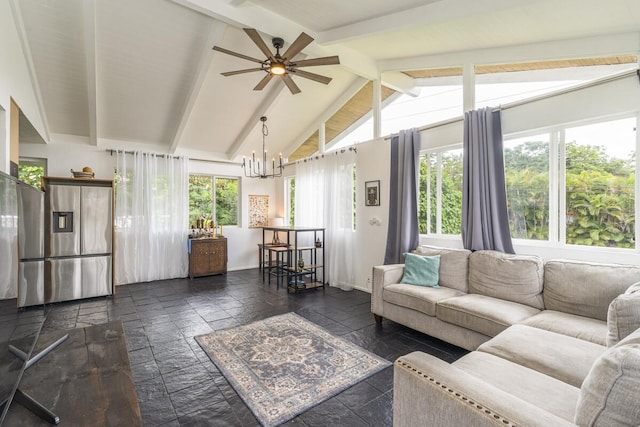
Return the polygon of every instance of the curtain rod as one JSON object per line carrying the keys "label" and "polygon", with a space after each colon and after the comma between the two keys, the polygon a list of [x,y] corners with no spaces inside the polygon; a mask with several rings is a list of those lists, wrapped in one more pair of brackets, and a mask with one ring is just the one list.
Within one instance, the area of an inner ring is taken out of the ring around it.
{"label": "curtain rod", "polygon": [[[236,162],[225,160],[216,160],[197,158],[188,157],[188,160],[193,161],[226,164],[233,165],[242,166],[242,163]],[[112,156],[115,151],[121,151],[125,154],[135,154],[137,151],[124,150],[106,149]],[[165,157],[171,154],[157,153],[150,153],[159,156]],[[183,156],[177,156],[180,157],[185,157]]]}
{"label": "curtain rod", "polygon": [[338,149],[325,153],[312,156],[302,159],[284,164],[283,166],[287,166],[294,165],[300,162],[305,162],[319,159],[325,157],[325,155],[329,155],[333,154],[337,155],[343,153],[347,151],[352,151],[357,154],[357,150],[355,146],[351,146],[347,148]]}
{"label": "curtain rod", "polygon": [[[623,79],[637,74],[640,80],[640,69],[635,69],[599,79],[579,85],[530,98],[509,103],[493,108],[493,111],[505,110],[525,105],[542,100],[549,99],[558,96],[607,83]],[[451,124],[464,121],[464,116],[438,122],[420,127],[416,129],[419,132],[432,129]],[[393,135],[384,136],[384,140],[390,140]]]}

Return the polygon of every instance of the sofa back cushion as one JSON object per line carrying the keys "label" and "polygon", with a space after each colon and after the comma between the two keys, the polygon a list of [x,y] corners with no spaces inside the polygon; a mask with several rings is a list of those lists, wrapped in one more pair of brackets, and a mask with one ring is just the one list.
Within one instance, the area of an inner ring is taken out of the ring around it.
{"label": "sofa back cushion", "polygon": [[472,253],[469,258],[469,293],[479,294],[523,304],[539,309],[545,309],[542,296],[544,267],[542,259],[536,256],[507,254],[501,252],[484,250]]}
{"label": "sofa back cushion", "polygon": [[596,360],[582,385],[576,409],[574,422],[579,426],[599,427],[618,426],[640,426],[640,405],[638,405],[638,397],[640,393],[640,329],[636,331],[614,346],[608,349]]}
{"label": "sofa back cushion", "polygon": [[607,347],[611,347],[640,327],[640,281],[629,287],[624,294],[620,295],[613,300],[609,306],[607,316],[607,322],[608,332],[606,338]]}
{"label": "sofa back cushion", "polygon": [[464,249],[457,249],[441,248],[423,245],[419,247],[413,252],[420,255],[433,256],[440,255],[439,276],[439,285],[458,290],[467,293],[468,291],[468,273],[469,257],[471,251]]}
{"label": "sofa back cushion", "polygon": [[546,309],[559,311],[567,313],[606,321],[608,308],[611,302],[619,295],[625,292],[629,286],[640,279],[640,267],[609,264],[603,264],[564,260],[550,260],[545,263],[544,282],[544,302]]}

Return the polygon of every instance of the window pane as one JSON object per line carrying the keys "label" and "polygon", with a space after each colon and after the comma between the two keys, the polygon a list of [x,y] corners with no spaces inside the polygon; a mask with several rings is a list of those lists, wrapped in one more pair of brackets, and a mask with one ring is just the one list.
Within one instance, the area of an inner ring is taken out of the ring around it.
{"label": "window pane", "polygon": [[216,223],[218,225],[237,225],[238,221],[238,215],[237,211],[238,201],[238,184],[239,180],[236,178],[219,178],[218,176],[215,180]]}
{"label": "window pane", "polygon": [[209,176],[194,175],[190,175],[189,180],[189,210],[190,208],[189,218],[190,228],[199,228],[197,222],[201,220],[212,220],[212,189],[213,177]]}
{"label": "window pane", "polygon": [[[419,230],[421,234],[428,233],[438,233],[438,212],[441,219],[441,234],[461,235],[462,184],[463,155],[461,148],[440,153],[428,153],[420,158],[419,219]],[[438,172],[439,168],[441,172],[441,180],[438,179]],[[437,164],[440,158],[440,165]]]}
{"label": "window pane", "polygon": [[[627,63],[606,65],[595,65],[557,68],[535,69],[520,71],[494,72],[501,66],[476,66],[476,84],[475,88],[476,108],[480,108],[488,106],[496,106],[542,95],[551,92],[556,91],[636,68],[637,60],[631,60]],[[518,69],[518,64],[504,64],[505,69]],[[558,64],[548,66],[559,67]]]}
{"label": "window pane", "polygon": [[[382,135],[388,135],[404,129],[409,129],[413,127],[419,127],[460,116],[463,112],[462,77],[448,77],[447,80],[434,78],[428,80],[430,85],[421,87],[419,96],[401,95],[382,109],[381,130]],[[442,83],[438,84],[439,79]]]}
{"label": "window pane", "polygon": [[442,171],[441,208],[442,234],[448,234],[461,235],[461,230],[463,166],[463,149],[456,149],[442,153]]}
{"label": "window pane", "polygon": [[549,134],[543,134],[529,137],[509,140],[504,143],[505,176],[510,230],[512,238],[543,240],[549,240]]}
{"label": "window pane", "polygon": [[625,119],[567,129],[565,134],[566,152],[566,240],[568,244],[625,248],[633,248],[635,244],[634,210],[636,122],[635,118]]}

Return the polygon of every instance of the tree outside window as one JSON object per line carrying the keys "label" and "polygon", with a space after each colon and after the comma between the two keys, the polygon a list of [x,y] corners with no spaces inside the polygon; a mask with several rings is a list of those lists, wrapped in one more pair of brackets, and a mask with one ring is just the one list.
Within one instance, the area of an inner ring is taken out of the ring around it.
{"label": "tree outside window", "polygon": [[238,201],[239,179],[230,177],[220,177],[204,175],[190,175],[189,180],[189,206],[190,210],[189,221],[191,228],[197,228],[198,223],[201,221],[203,226],[211,227],[213,222],[217,225],[238,225]]}
{"label": "tree outside window", "polygon": [[41,189],[41,178],[46,176],[47,163],[47,159],[43,158],[21,158],[19,159],[18,174],[18,179],[38,189]]}
{"label": "tree outside window", "polygon": [[462,149],[454,149],[444,151],[427,153],[420,158],[419,223],[420,233],[430,233],[460,235],[461,231],[462,193]]}

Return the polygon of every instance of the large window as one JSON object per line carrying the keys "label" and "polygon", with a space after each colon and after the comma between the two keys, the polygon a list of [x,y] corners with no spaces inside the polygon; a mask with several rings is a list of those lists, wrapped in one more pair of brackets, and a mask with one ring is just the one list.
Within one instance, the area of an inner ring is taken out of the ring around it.
{"label": "large window", "polygon": [[190,175],[189,180],[189,222],[191,228],[197,228],[199,223],[206,227],[212,227],[212,223],[225,226],[238,224],[239,179],[235,177],[222,177],[203,175]]}
{"label": "large window", "polygon": [[[524,137],[507,138],[504,143],[505,173],[509,221],[512,238],[553,242],[571,245],[625,248],[635,248],[635,188],[636,116],[579,125],[562,126]],[[462,149],[429,151],[422,156],[420,167],[420,202],[419,219],[420,233],[460,235],[460,226],[462,199]]]}

